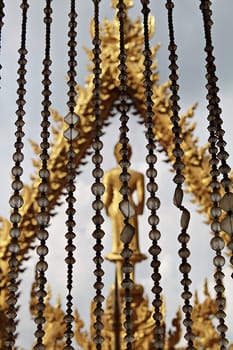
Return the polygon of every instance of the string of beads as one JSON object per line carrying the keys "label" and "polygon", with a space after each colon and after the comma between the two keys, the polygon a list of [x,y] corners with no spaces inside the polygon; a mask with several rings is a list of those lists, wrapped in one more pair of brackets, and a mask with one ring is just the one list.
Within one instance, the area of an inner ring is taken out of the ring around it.
{"label": "string of beads", "polygon": [[39,258],[36,267],[36,282],[37,288],[36,292],[37,300],[36,311],[37,309],[37,315],[35,318],[36,328],[35,335],[36,339],[35,343],[34,350],[45,350],[45,347],[43,343],[43,338],[45,334],[43,327],[46,321],[44,316],[45,302],[45,298],[47,294],[46,285],[47,280],[45,274],[48,268],[48,265],[45,258],[48,253],[48,248],[46,244],[49,234],[47,229],[50,221],[49,206],[48,194],[49,192],[49,183],[50,173],[48,169],[49,153],[48,151],[50,146],[49,138],[50,134],[49,130],[50,122],[49,123],[50,112],[49,108],[51,104],[50,97],[51,93],[50,88],[51,82],[50,78],[51,72],[50,67],[52,63],[50,56],[50,48],[51,30],[52,16],[51,18],[52,11],[51,4],[52,0],[46,0],[44,11],[45,35],[45,54],[43,62],[43,68],[42,72],[43,78],[42,82],[43,86],[42,95],[43,96],[42,103],[43,108],[41,114],[42,118],[41,127],[41,151],[40,155],[41,163],[41,167],[39,171],[40,183],[38,189],[38,195],[37,202],[40,209],[36,219],[38,227],[36,235],[39,242],[39,244],[36,250]]}
{"label": "string of beads", "polygon": [[101,166],[103,159],[101,152],[103,145],[101,138],[102,134],[101,128],[102,124],[100,116],[101,116],[101,45],[99,29],[99,6],[100,0],[93,0],[94,8],[94,23],[93,54],[93,64],[94,66],[93,71],[94,75],[93,82],[94,86],[93,93],[93,113],[95,117],[92,147],[94,152],[92,159],[94,166],[92,173],[94,179],[94,182],[91,188],[92,192],[95,197],[92,206],[95,211],[95,214],[92,219],[95,226],[95,229],[92,234],[95,239],[95,244],[93,248],[95,252],[95,255],[93,260],[95,264],[94,274],[96,279],[94,285],[96,293],[94,299],[95,307],[94,311],[95,319],[94,325],[95,331],[94,341],[96,345],[96,350],[101,350],[104,339],[101,332],[104,326],[102,320],[102,316],[104,312],[102,306],[104,299],[102,292],[104,285],[102,278],[104,274],[102,266],[103,261],[102,252],[103,249],[102,240],[105,234],[102,229],[102,225],[104,221],[102,214],[103,204],[102,198],[104,191],[104,186],[102,182],[103,172]]}
{"label": "string of beads", "polygon": [[[213,54],[213,49],[211,31],[212,22],[211,17],[212,12],[210,7],[211,1],[201,1],[200,8],[202,12],[206,45],[205,44],[206,58],[206,67],[207,73],[206,75],[207,83],[206,87],[208,92],[207,97],[209,102],[207,107],[209,111],[208,119],[209,123],[208,129],[210,135],[208,140],[209,144],[211,179],[210,185],[212,190],[211,195],[212,206],[211,211],[212,221],[211,226],[214,236],[211,240],[211,246],[215,253],[213,261],[216,270],[214,274],[215,281],[216,301],[217,309],[216,316],[218,320],[217,329],[220,335],[220,346],[221,350],[227,349],[228,341],[226,337],[226,333],[228,328],[225,322],[226,315],[225,310],[226,300],[224,294],[225,289],[224,284],[224,276],[223,269],[225,261],[222,251],[226,245],[220,234],[221,228],[232,235],[231,228],[229,232],[229,219],[231,223],[231,213],[221,222],[222,209],[228,211],[231,204],[231,194],[230,192],[231,182],[228,176],[228,166],[226,162],[228,155],[225,149],[226,142],[223,139],[224,132],[221,126],[223,121],[220,116],[221,112],[219,105],[220,100],[218,96],[219,89],[216,84],[218,79],[216,73],[215,58]],[[221,182],[225,192],[224,196],[221,200]],[[219,179],[220,171],[224,177],[220,183]],[[221,160],[221,167],[218,166]]]}
{"label": "string of beads", "polygon": [[[4,5],[4,0],[1,0],[0,3],[0,55],[1,53],[1,45],[2,39],[1,41],[2,37],[2,28],[4,24],[4,21],[3,20],[5,15],[4,11],[5,3]],[[0,62],[0,71],[2,67],[1,63]],[[0,79],[1,81],[1,77],[0,75]]]}
{"label": "string of beads", "polygon": [[183,286],[183,292],[181,295],[184,301],[184,304],[182,309],[185,317],[183,323],[186,329],[186,333],[184,337],[187,341],[187,350],[195,350],[193,345],[194,335],[192,329],[193,322],[191,318],[192,308],[190,300],[192,296],[190,289],[191,281],[189,274],[191,270],[191,266],[188,261],[188,257],[190,256],[190,251],[188,248],[188,244],[190,237],[187,231],[188,229],[190,218],[190,212],[182,205],[183,197],[183,191],[182,186],[185,180],[185,178],[182,172],[184,168],[184,163],[182,162],[183,150],[181,145],[182,141],[182,132],[179,123],[180,119],[179,114],[180,107],[178,103],[179,99],[178,92],[179,88],[178,81],[178,76],[177,72],[178,68],[176,61],[177,61],[176,49],[177,47],[175,43],[173,21],[173,12],[174,4],[172,0],[167,0],[166,6],[168,13],[168,20],[169,38],[170,40],[168,48],[170,52],[169,58],[171,62],[169,66],[171,73],[169,76],[171,83],[170,87],[171,91],[171,106],[172,112],[171,121],[173,126],[172,130],[174,137],[174,148],[173,153],[175,157],[175,161],[173,165],[173,168],[176,174],[173,180],[175,181],[176,187],[173,200],[176,207],[182,211],[181,220],[181,232],[178,239],[181,244],[181,248],[179,251],[179,255],[182,261],[179,267],[180,271],[183,275],[181,282]]}
{"label": "string of beads", "polygon": [[120,49],[119,60],[119,65],[118,67],[120,72],[119,76],[120,86],[119,85],[120,93],[120,106],[119,104],[121,126],[120,124],[120,142],[122,146],[120,151],[121,155],[120,166],[122,170],[120,177],[121,185],[120,192],[122,196],[122,200],[118,206],[124,217],[124,226],[120,238],[124,245],[121,254],[123,258],[122,271],[123,275],[122,286],[124,289],[125,306],[124,310],[125,318],[124,326],[126,331],[126,334],[124,339],[126,343],[126,350],[132,350],[132,343],[134,339],[132,332],[131,301],[132,303],[131,290],[133,286],[133,282],[130,277],[133,270],[133,266],[130,261],[133,254],[133,252],[130,248],[130,243],[135,233],[135,230],[129,222],[129,218],[133,215],[133,209],[129,202],[128,195],[130,191],[129,183],[130,177],[128,170],[130,166],[128,144],[129,140],[127,136],[128,130],[127,123],[129,119],[128,114],[129,106],[127,102],[127,73],[126,58],[124,25],[126,17],[126,11],[125,13],[126,6],[123,0],[119,0],[117,4],[117,10],[118,8],[117,16],[119,20]]}
{"label": "string of beads", "polygon": [[16,127],[15,138],[16,136],[16,141],[14,145],[15,149],[13,156],[14,165],[12,168],[11,172],[13,179],[11,186],[14,192],[9,201],[10,206],[13,210],[10,217],[11,226],[10,233],[10,243],[8,247],[9,255],[9,271],[8,275],[9,283],[7,287],[8,289],[8,297],[7,301],[8,307],[6,314],[8,321],[6,328],[7,332],[7,339],[5,344],[6,348],[10,350],[14,348],[16,335],[16,330],[17,320],[16,320],[18,308],[17,304],[19,295],[18,291],[19,287],[19,282],[18,277],[20,270],[19,268],[20,264],[20,260],[18,256],[20,252],[20,248],[19,241],[21,233],[20,225],[21,219],[20,209],[23,205],[23,199],[21,194],[23,187],[23,183],[21,179],[23,172],[22,163],[24,158],[23,149],[24,146],[23,141],[24,134],[23,127],[25,123],[23,118],[25,114],[25,110],[26,78],[26,67],[27,61],[26,57],[27,53],[26,45],[27,23],[27,15],[29,6],[27,0],[23,0],[20,6],[22,10],[21,37],[21,43],[20,48],[18,51],[19,55],[18,64],[19,67],[17,71],[18,77],[17,81],[18,85],[17,94],[18,98],[16,102],[18,108],[16,112],[17,118],[15,123]]}
{"label": "string of beads", "polygon": [[152,303],[154,307],[154,312],[153,317],[155,321],[154,338],[155,347],[159,350],[164,348],[164,330],[161,322],[163,317],[161,312],[162,302],[161,296],[162,290],[160,283],[161,276],[159,270],[161,262],[158,258],[161,251],[158,241],[160,238],[161,234],[157,227],[160,218],[157,215],[157,211],[160,206],[160,201],[156,194],[158,186],[155,180],[157,176],[157,172],[156,168],[157,158],[155,154],[155,137],[153,131],[154,126],[153,121],[154,116],[153,107],[154,104],[152,99],[153,91],[152,86],[153,86],[151,66],[152,64],[149,37],[149,27],[148,23],[150,10],[148,5],[150,4],[150,0],[140,0],[143,6],[142,8],[144,29],[144,64],[145,68],[144,73],[145,80],[144,80],[146,103],[146,137],[148,141],[147,146],[148,153],[146,157],[146,160],[148,167],[146,174],[148,178],[147,188],[149,195],[147,202],[147,207],[150,211],[150,215],[148,219],[151,228],[149,236],[152,241],[152,244],[149,251],[152,256],[151,266],[153,270],[152,278],[153,282],[153,286],[152,291],[154,295],[154,299]]}
{"label": "string of beads", "polygon": [[76,59],[77,52],[76,51],[76,28],[77,24],[76,19],[77,15],[75,7],[75,0],[70,0],[69,24],[68,41],[68,58],[69,56],[68,64],[69,68],[67,73],[68,77],[67,83],[69,87],[67,95],[68,95],[68,100],[67,104],[69,111],[63,120],[67,123],[68,127],[64,132],[64,136],[68,142],[68,150],[66,154],[67,164],[66,163],[67,171],[67,182],[66,186],[67,194],[66,200],[67,204],[67,211],[66,209],[67,219],[66,223],[67,229],[65,236],[67,240],[66,250],[67,254],[65,261],[67,265],[67,279],[66,312],[64,319],[66,326],[65,334],[66,342],[65,350],[74,350],[72,343],[72,338],[74,337],[73,326],[74,319],[73,312],[73,304],[72,302],[73,298],[72,294],[73,284],[73,267],[75,260],[73,253],[76,248],[73,241],[76,236],[74,229],[76,223],[74,219],[75,211],[74,204],[76,200],[74,194],[76,189],[75,185],[76,171],[75,159],[76,153],[72,142],[78,137],[79,133],[76,127],[80,120],[79,116],[74,111],[76,102],[75,101],[76,92],[75,88],[77,84],[75,79],[76,75],[76,68],[77,64]]}

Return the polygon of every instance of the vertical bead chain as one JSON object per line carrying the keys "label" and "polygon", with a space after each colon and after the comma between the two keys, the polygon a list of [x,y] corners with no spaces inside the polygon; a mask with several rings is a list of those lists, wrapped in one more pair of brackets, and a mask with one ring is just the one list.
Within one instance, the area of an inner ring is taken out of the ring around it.
{"label": "vertical bead chain", "polygon": [[158,256],[162,250],[158,244],[161,234],[157,227],[160,218],[157,215],[157,211],[160,206],[160,201],[156,194],[158,186],[155,180],[157,176],[157,172],[155,167],[157,162],[157,157],[155,154],[155,139],[153,131],[153,119],[154,115],[153,110],[153,102],[152,98],[153,92],[152,86],[153,86],[151,66],[152,64],[149,37],[148,19],[150,11],[149,7],[150,1],[148,0],[141,0],[144,26],[144,64],[145,68],[144,73],[145,80],[144,80],[146,103],[146,137],[148,141],[147,146],[148,153],[146,157],[146,161],[149,167],[146,172],[148,179],[147,188],[149,195],[147,202],[147,207],[150,211],[150,215],[148,219],[151,228],[149,236],[152,241],[152,244],[149,251],[152,256],[151,266],[153,269],[152,279],[154,284],[152,290],[154,297],[153,303],[154,309],[153,317],[155,321],[155,327],[154,332],[155,336],[154,341],[155,348],[159,350],[164,348],[164,330],[161,322],[163,317],[161,311],[162,302],[161,295],[162,290],[160,283],[161,276],[159,272],[160,262]]}
{"label": "vertical bead chain", "polygon": [[[2,36],[2,28],[4,24],[4,23],[3,19],[5,15],[4,11],[5,3],[4,5],[4,0],[0,0],[0,56],[1,54],[1,44],[2,40],[1,42]],[[2,67],[1,63],[0,62],[0,71]],[[1,74],[0,76],[0,81],[1,79]]]}
{"label": "vertical bead chain", "polygon": [[40,155],[41,163],[41,167],[39,171],[40,183],[38,189],[38,195],[37,202],[40,209],[36,219],[38,227],[36,235],[39,242],[37,249],[38,261],[36,265],[36,280],[37,288],[36,292],[37,298],[37,303],[36,307],[37,311],[37,316],[35,317],[36,329],[35,333],[36,341],[34,348],[36,350],[43,350],[46,348],[43,344],[44,330],[43,331],[45,320],[44,315],[46,291],[46,284],[47,280],[45,275],[48,265],[45,258],[48,253],[48,248],[46,244],[46,241],[49,235],[47,230],[50,219],[48,194],[49,190],[49,182],[50,174],[48,169],[49,153],[48,151],[50,146],[49,139],[50,134],[49,129],[50,124],[49,120],[50,114],[49,108],[51,104],[50,98],[51,92],[50,87],[51,83],[50,78],[51,73],[50,66],[51,66],[50,51],[51,26],[52,20],[52,11],[51,4],[52,0],[46,0],[46,4],[44,9],[45,37],[45,54],[43,62],[43,68],[42,72],[43,78],[42,82],[43,86],[42,94],[43,98],[42,103],[43,108],[41,114],[42,118],[41,127],[41,151]]}
{"label": "vertical bead chain", "polygon": [[9,201],[10,206],[13,210],[10,217],[11,226],[10,233],[10,243],[8,247],[8,250],[10,254],[9,263],[9,272],[8,276],[9,280],[8,289],[8,297],[7,301],[8,307],[6,314],[8,318],[7,331],[8,334],[5,346],[9,350],[14,348],[16,335],[15,336],[17,322],[16,320],[18,307],[17,305],[19,293],[18,292],[18,286],[19,284],[18,277],[20,261],[17,256],[20,251],[19,239],[21,234],[20,224],[21,220],[20,208],[23,206],[23,200],[21,192],[23,188],[23,183],[21,179],[23,173],[23,169],[20,164],[23,162],[24,156],[22,151],[24,146],[23,141],[24,134],[23,127],[25,123],[23,119],[25,112],[24,105],[25,107],[26,81],[26,65],[27,61],[26,56],[27,52],[26,45],[27,15],[29,6],[27,0],[23,0],[21,4],[22,13],[21,36],[21,44],[18,51],[19,55],[18,64],[19,67],[17,71],[18,77],[17,81],[18,85],[17,94],[18,98],[16,102],[18,108],[16,112],[17,118],[15,123],[16,127],[15,138],[16,136],[16,141],[14,145],[15,149],[13,156],[14,165],[11,171],[13,178],[11,186],[14,192]]}
{"label": "vertical bead chain", "polygon": [[93,69],[94,77],[93,82],[94,86],[93,93],[93,113],[95,117],[95,127],[92,145],[94,153],[92,159],[94,166],[92,174],[95,181],[93,184],[91,189],[95,199],[92,204],[93,209],[95,210],[95,214],[92,220],[95,225],[95,229],[93,235],[96,241],[94,247],[95,255],[94,259],[95,267],[94,275],[97,277],[94,286],[96,293],[94,299],[95,307],[94,311],[95,319],[94,327],[96,332],[94,338],[97,350],[101,350],[104,339],[102,335],[102,330],[104,326],[102,320],[103,309],[101,304],[105,301],[102,292],[104,285],[102,279],[104,272],[102,268],[103,259],[102,254],[103,247],[102,240],[105,234],[102,229],[102,225],[104,221],[101,211],[103,208],[102,196],[104,192],[104,186],[100,179],[103,177],[103,172],[101,165],[103,158],[101,152],[103,145],[101,138],[102,133],[101,128],[102,124],[100,116],[101,112],[101,95],[100,97],[101,89],[101,49],[100,44],[101,44],[99,32],[99,6],[100,0],[93,0],[94,8],[94,23],[93,54],[93,63],[94,67]]}
{"label": "vertical bead chain", "polygon": [[[227,349],[228,343],[226,336],[226,332],[228,328],[225,322],[226,315],[225,311],[226,300],[224,294],[225,289],[223,281],[225,276],[222,270],[226,260],[222,254],[225,244],[223,239],[220,235],[221,228],[232,236],[231,223],[231,212],[220,224],[221,209],[228,211],[233,209],[231,203],[232,202],[230,190],[231,182],[228,176],[228,172],[229,168],[226,162],[228,155],[224,148],[226,144],[223,138],[224,132],[221,127],[222,121],[220,117],[221,111],[219,104],[220,100],[218,96],[217,77],[215,73],[216,69],[211,35],[211,29],[212,23],[211,16],[212,12],[210,8],[212,2],[208,1],[201,1],[200,8],[202,12],[203,18],[205,38],[206,64],[207,75],[206,73],[207,84],[206,87],[208,92],[207,97],[209,103],[207,107],[209,111],[208,119],[209,123],[208,129],[210,134],[209,139],[210,166],[212,179],[210,184],[212,189],[211,196],[212,206],[211,210],[212,222],[211,226],[214,236],[211,240],[211,246],[216,255],[213,260],[216,270],[214,275],[215,281],[216,300],[217,308],[216,316],[218,320],[217,328],[220,335],[220,349],[223,350]],[[221,200],[219,179],[220,172],[223,174],[222,185],[225,190],[225,195]],[[221,166],[218,167],[219,161],[221,161]],[[232,240],[229,245],[231,248]]]}
{"label": "vertical bead chain", "polygon": [[67,240],[66,250],[67,254],[65,261],[67,265],[67,280],[66,313],[64,319],[66,326],[65,334],[66,340],[66,345],[64,346],[64,350],[73,350],[72,341],[74,335],[73,328],[74,317],[73,314],[73,304],[72,302],[73,298],[72,294],[73,284],[73,267],[75,260],[73,253],[76,248],[73,241],[76,236],[74,229],[76,224],[74,218],[76,211],[74,207],[74,204],[76,200],[74,194],[76,189],[75,184],[76,172],[75,159],[76,153],[72,142],[77,138],[79,134],[78,130],[76,130],[77,124],[80,120],[79,116],[74,111],[76,103],[75,101],[76,93],[75,88],[77,84],[76,81],[76,68],[77,64],[76,59],[77,52],[76,51],[76,38],[77,34],[76,29],[77,24],[76,19],[77,15],[75,7],[75,0],[70,0],[68,43],[69,50],[68,51],[69,58],[68,63],[69,68],[67,73],[68,75],[68,100],[67,105],[69,109],[68,113],[64,119],[68,126],[64,133],[64,136],[67,140],[69,144],[66,156],[67,160],[67,186],[66,184],[67,195],[66,200],[67,204],[67,208],[66,212],[67,216],[66,227],[67,225],[67,231],[65,236]]}
{"label": "vertical bead chain", "polygon": [[180,108],[178,102],[179,98],[178,93],[179,88],[177,71],[178,67],[176,62],[177,60],[175,38],[174,39],[173,16],[173,10],[174,6],[173,1],[167,0],[166,5],[168,12],[168,25],[170,42],[168,48],[170,52],[169,59],[170,59],[170,63],[169,67],[171,72],[170,76],[171,84],[170,88],[171,90],[171,102],[172,115],[171,119],[173,126],[172,131],[174,135],[174,148],[173,153],[175,157],[175,161],[173,165],[173,168],[176,174],[174,180],[176,187],[174,195],[174,205],[182,211],[181,220],[181,232],[178,239],[181,244],[181,248],[179,251],[179,255],[182,261],[179,268],[181,273],[183,274],[183,279],[181,280],[184,290],[181,296],[184,300],[183,310],[185,318],[183,322],[186,330],[185,338],[187,342],[187,349],[192,350],[194,349],[193,343],[194,337],[192,330],[193,322],[191,318],[192,308],[190,300],[192,296],[190,289],[191,281],[189,277],[189,274],[191,270],[191,266],[188,262],[188,257],[191,255],[187,245],[190,237],[187,231],[188,229],[190,218],[190,212],[182,205],[183,197],[183,191],[182,186],[185,180],[185,178],[182,172],[185,164],[182,161],[183,151],[181,145],[182,141],[181,128],[179,125],[180,118],[179,117],[179,112]]}
{"label": "vertical bead chain", "polygon": [[120,91],[120,107],[119,105],[121,126],[120,127],[120,142],[122,146],[120,151],[122,157],[119,164],[122,170],[120,176],[120,180],[122,184],[120,191],[122,196],[122,200],[119,205],[119,207],[124,217],[124,227],[121,233],[120,239],[125,244],[121,253],[123,260],[122,270],[123,276],[122,287],[124,288],[125,306],[124,310],[125,318],[124,326],[126,331],[126,335],[124,339],[126,343],[126,350],[132,350],[132,343],[134,339],[132,332],[131,301],[132,301],[131,290],[133,286],[133,282],[130,277],[131,272],[133,271],[133,267],[130,261],[133,252],[130,248],[130,243],[136,230],[129,224],[129,219],[132,215],[132,211],[133,211],[129,202],[128,195],[130,192],[129,182],[130,176],[128,169],[130,166],[128,144],[129,140],[127,136],[128,128],[127,123],[129,118],[127,114],[129,109],[127,101],[127,74],[125,42],[124,23],[126,16],[124,1],[119,0],[117,6],[118,11],[117,14],[119,21],[120,47],[119,62],[120,63],[118,67],[120,71],[119,77],[120,85],[119,87]]}

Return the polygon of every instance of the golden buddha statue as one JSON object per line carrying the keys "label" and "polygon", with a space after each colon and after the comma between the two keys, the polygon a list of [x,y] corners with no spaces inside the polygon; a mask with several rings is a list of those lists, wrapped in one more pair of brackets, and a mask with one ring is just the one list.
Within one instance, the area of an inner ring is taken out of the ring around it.
{"label": "golden buddha statue", "polygon": [[[120,150],[122,146],[119,142],[114,149],[114,154],[118,164],[117,167],[111,169],[105,173],[103,181],[105,186],[105,193],[103,199],[106,212],[110,219],[112,224],[112,252],[108,254],[107,259],[114,262],[122,261],[121,252],[123,248],[123,242],[119,239],[124,226],[124,217],[119,208],[119,204],[123,198],[120,192],[119,192],[122,185],[120,178],[119,178],[122,171],[121,167],[119,165],[121,158]],[[146,259],[146,256],[140,252],[139,244],[138,221],[138,215],[143,214],[144,202],[144,177],[142,173],[128,168],[128,172],[130,175],[129,186],[131,191],[128,197],[129,202],[135,214],[129,218],[129,223],[134,227],[135,231],[133,238],[130,244],[130,248],[133,250],[132,263],[135,263],[140,261]],[[130,146],[128,146],[128,157],[131,158],[132,151]],[[138,201],[136,202],[133,197],[135,193]]]}

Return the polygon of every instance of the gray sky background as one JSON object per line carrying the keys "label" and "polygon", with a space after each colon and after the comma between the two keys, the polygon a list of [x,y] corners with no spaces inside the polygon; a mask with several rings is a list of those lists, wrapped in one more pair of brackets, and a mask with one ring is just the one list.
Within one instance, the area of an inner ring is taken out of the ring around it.
{"label": "gray sky background", "polygon": [[[199,102],[194,119],[197,124],[196,134],[199,138],[200,145],[205,144],[207,136],[205,74],[204,66],[205,62],[202,18],[199,9],[199,0],[177,0],[174,13],[176,40],[178,46],[181,105],[183,113],[191,104]],[[10,194],[10,184],[11,154],[13,150],[15,113],[16,107],[16,76],[19,41],[19,28],[20,20],[19,1],[7,1],[5,11],[6,15],[2,36],[2,48],[1,61],[3,66],[0,96],[1,102],[0,154],[1,168],[0,191],[1,195],[0,208],[0,216],[9,217],[8,199]],[[163,163],[163,156],[159,155],[159,170],[158,179],[162,204],[159,214],[161,218],[160,228],[163,235],[161,242],[163,253],[161,254],[163,278],[162,282],[166,299],[167,317],[169,322],[181,303],[180,292],[177,252],[179,248],[176,239],[179,228],[179,217],[172,203],[174,187],[169,165]],[[31,163],[32,153],[27,139],[39,140],[39,129],[41,105],[41,63],[43,56],[44,25],[42,21],[44,1],[34,0],[30,2],[28,29],[28,74],[25,135],[25,170],[24,179],[28,184],[32,168]],[[77,183],[77,211],[78,233],[76,254],[78,259],[74,292],[75,304],[88,325],[89,304],[94,292],[91,286],[93,263],[87,263],[87,256],[90,261],[93,255],[92,250],[93,241],[91,235],[93,227],[90,218],[92,214],[91,206],[92,196],[89,189],[90,181],[91,165],[86,165]],[[231,115],[233,108],[233,74],[232,70],[233,54],[232,40],[233,26],[232,16],[233,10],[233,0],[214,0],[213,5],[214,17],[213,37],[220,90],[221,104],[228,145],[228,152],[232,154],[232,122]],[[53,1],[54,17],[52,29],[53,34],[51,45],[53,63],[52,72],[52,98],[53,108],[59,111],[62,116],[66,114],[67,88],[65,82],[67,67],[66,43],[67,39],[67,16],[68,10],[67,1]],[[191,261],[193,265],[192,276],[194,289],[202,291],[204,278],[212,271],[212,254],[209,250],[209,229],[203,223],[204,218],[199,216],[196,212],[197,207],[189,202],[188,207],[193,211],[190,232],[192,239],[191,246],[193,250]],[[63,263],[64,254],[63,249],[64,243],[63,236],[65,231],[64,218],[64,207],[60,207],[59,214],[52,221],[51,229],[49,261],[51,265],[48,275],[51,280],[53,298],[54,302],[58,293],[65,296],[65,267]],[[162,83],[168,80],[168,51],[167,14],[164,1],[153,1],[151,7],[156,23],[156,31],[150,45],[161,44],[157,57],[159,70]],[[77,1],[78,13],[78,83],[84,85],[87,61],[83,47],[91,47],[89,32],[89,25],[93,10],[92,1]],[[30,321],[27,302],[33,277],[34,257],[27,265],[27,271],[23,279],[22,308],[22,319],[19,330],[23,336],[19,337],[18,345],[28,350],[32,345],[34,326]],[[137,124],[133,119],[130,124],[134,130],[129,136],[134,149],[132,166],[144,172],[143,151],[144,141],[137,141],[144,138],[142,126],[135,129]],[[116,141],[118,134],[118,125],[115,121],[108,129],[104,139],[108,146],[104,150],[106,157],[104,164],[106,170],[114,165],[114,160],[110,150]],[[150,272],[149,260],[137,266],[136,281],[144,284],[146,294],[150,295]],[[146,234],[148,230],[146,215],[140,218],[140,229],[141,251],[146,252],[150,244]],[[114,279],[114,267],[106,261],[105,295]],[[113,18],[114,12],[109,5],[110,1],[102,0],[101,5],[101,17]],[[110,223],[106,218],[105,255],[111,250]],[[132,20],[140,14],[140,1],[135,1],[135,7],[130,12]],[[233,343],[233,326],[230,326],[229,337]],[[233,309],[233,303],[231,300],[228,304],[229,314]],[[227,287],[232,289],[231,281],[227,281]],[[210,290],[214,286],[210,281]],[[225,271],[229,275],[229,268]],[[232,156],[229,161],[232,165]]]}

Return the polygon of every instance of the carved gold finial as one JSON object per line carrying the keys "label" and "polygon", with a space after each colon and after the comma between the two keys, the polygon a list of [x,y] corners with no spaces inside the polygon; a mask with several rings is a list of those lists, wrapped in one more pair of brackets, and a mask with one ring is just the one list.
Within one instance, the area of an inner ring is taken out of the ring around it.
{"label": "carved gold finial", "polygon": [[[127,9],[128,8],[129,8],[133,6],[133,0],[125,0],[124,3]],[[112,4],[111,6],[115,9],[116,9],[118,2],[118,0],[112,0]]]}

